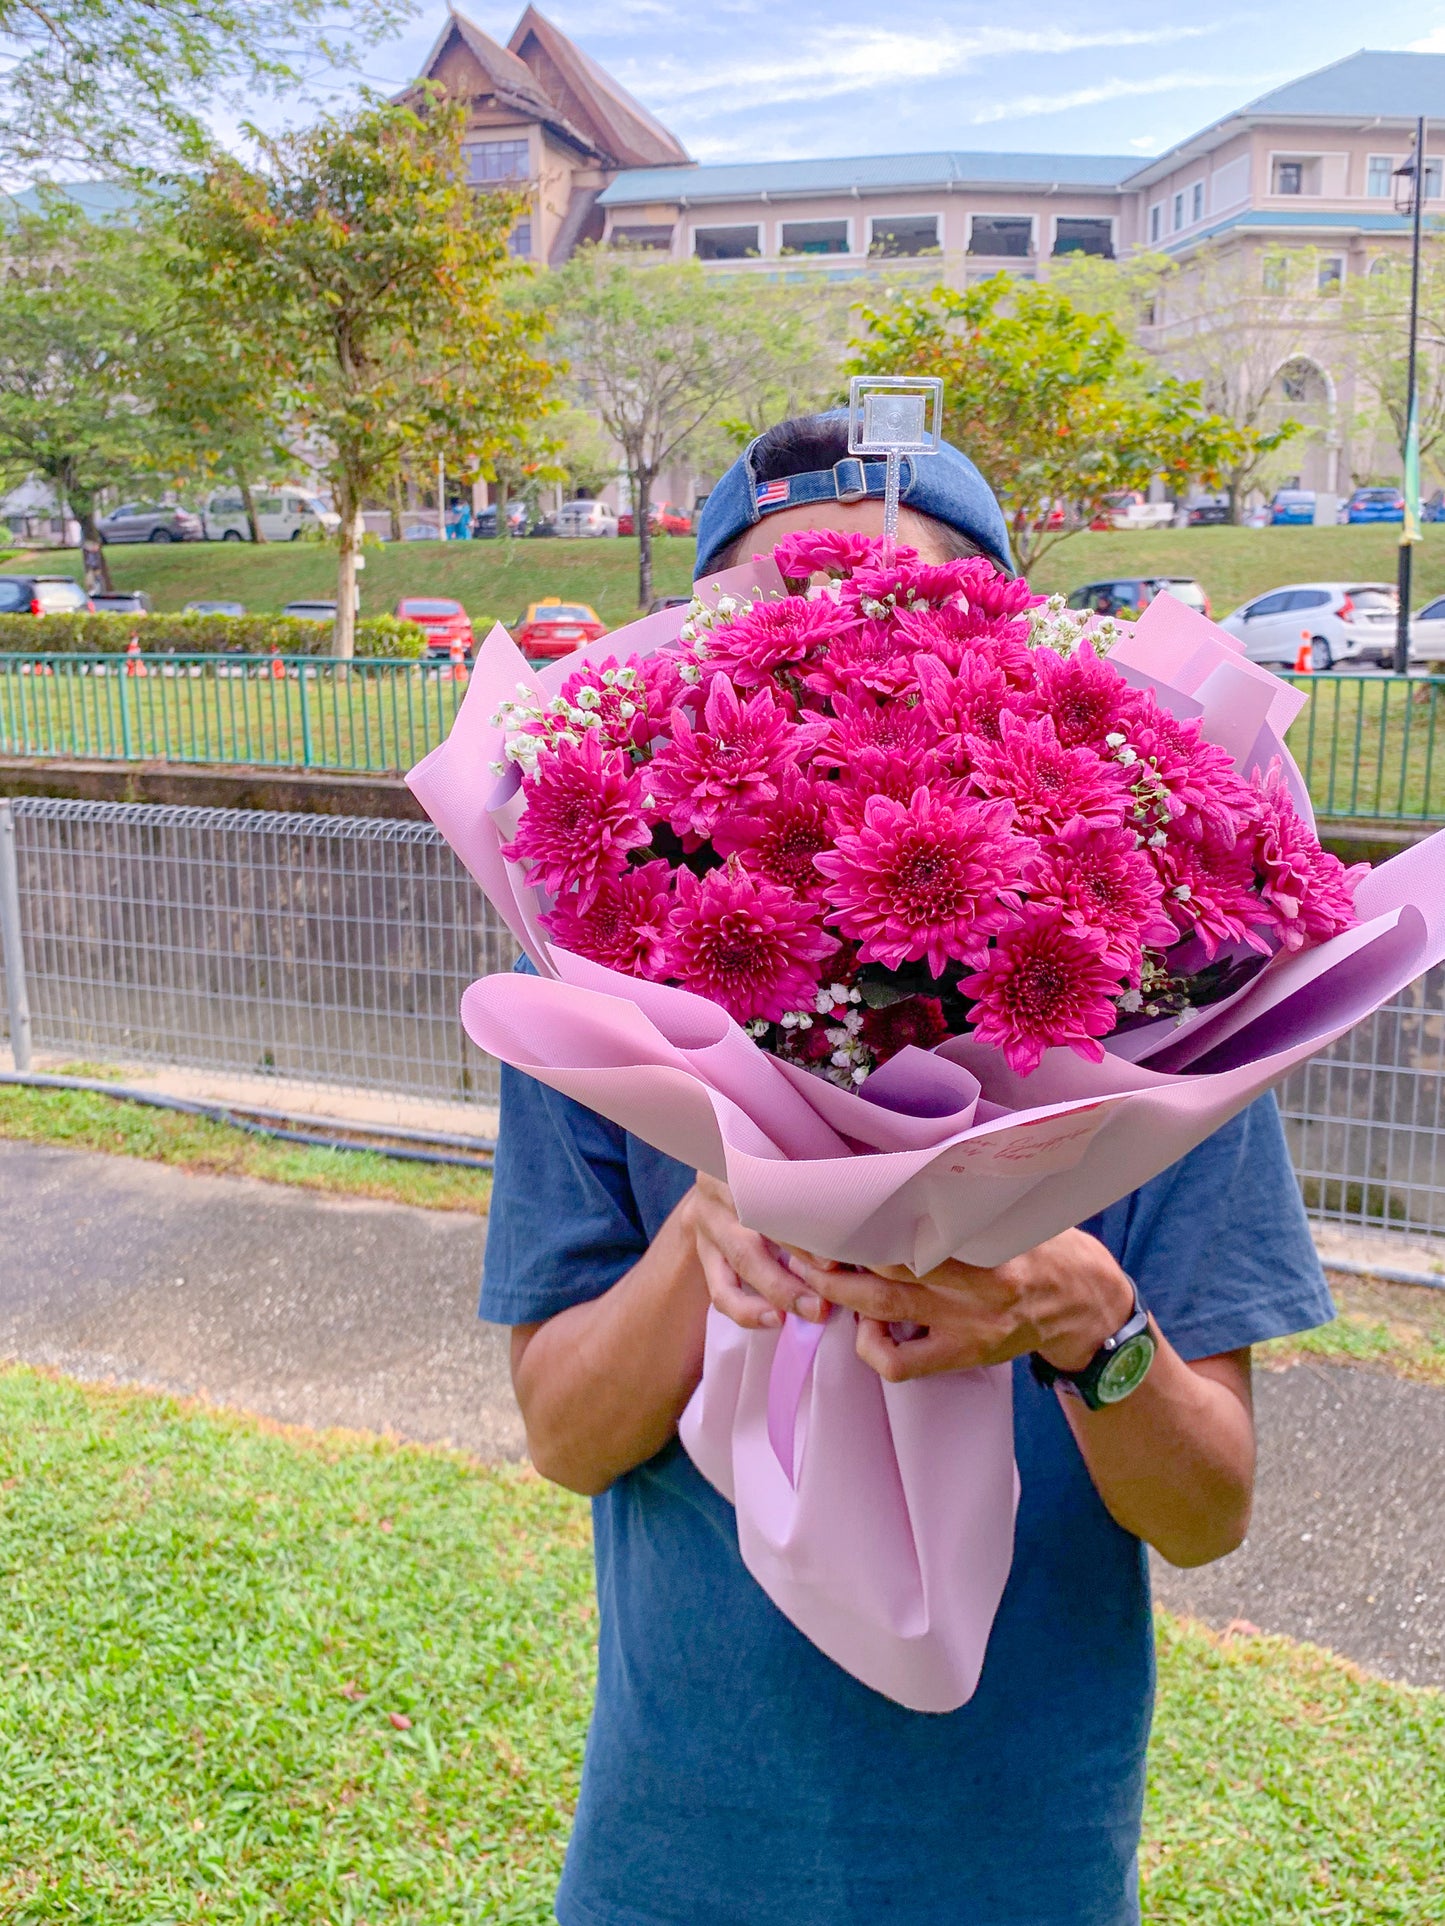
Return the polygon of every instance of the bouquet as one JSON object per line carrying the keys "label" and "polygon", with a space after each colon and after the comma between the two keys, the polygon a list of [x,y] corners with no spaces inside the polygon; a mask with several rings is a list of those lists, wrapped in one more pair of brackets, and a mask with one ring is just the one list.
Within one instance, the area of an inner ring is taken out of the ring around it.
{"label": "bouquet", "polygon": [[552,901],[540,924],[562,948],[634,977],[689,989],[719,1004],[764,1050],[850,1088],[900,1051],[972,1034],[1026,1075],[1056,1046],[1099,1062],[1106,1038],[1211,1006],[1251,978],[1278,947],[1296,949],[1354,927],[1354,871],[1326,852],[1290,799],[1279,762],[1244,776],[1193,720],[1174,717],[1151,690],[1132,687],[1106,660],[1112,627],[1095,634],[981,558],[932,567],[866,536],[819,530],[789,536],[772,554],[790,594],[693,602],[674,645],[577,669],[552,700],[509,700],[496,715],[527,806],[506,853]]}
{"label": "bouquet", "polygon": [[[768,1238],[845,1263],[929,1270],[951,1255],[994,1265],[1089,1217],[1150,1179],[1445,954],[1445,834],[1431,837],[1375,869],[1346,869],[1318,846],[1306,790],[1283,739],[1306,697],[1244,658],[1236,641],[1165,595],[1133,625],[1077,618],[975,559],[935,568],[852,535],[811,532],[699,586],[692,608],[664,611],[534,673],[500,627],[485,640],[450,735],[407,779],[536,967],[471,984],[461,1016],[474,1043],[730,1186],[741,1220]],[[679,1428],[698,1470],[734,1503],[742,1560],[779,1607],[823,1651],[872,1687],[916,1709],[950,1710],[972,1694],[1010,1565],[1016,1496],[1009,1366],[886,1384],[856,1359],[850,1318],[748,1332],[709,1312],[702,1379]]]}

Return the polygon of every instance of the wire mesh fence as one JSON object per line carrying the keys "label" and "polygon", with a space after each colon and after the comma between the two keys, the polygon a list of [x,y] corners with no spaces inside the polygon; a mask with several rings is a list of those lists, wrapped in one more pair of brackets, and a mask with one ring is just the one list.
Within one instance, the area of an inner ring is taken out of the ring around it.
{"label": "wire mesh fence", "polygon": [[182,1065],[486,1104],[497,1101],[497,1065],[467,1043],[456,1015],[462,988],[477,975],[509,966],[516,952],[510,936],[432,826],[413,822],[24,798],[12,804],[24,959],[34,1049],[91,1058]]}
{"label": "wire mesh fence", "polygon": [[[433,828],[408,822],[24,798],[11,804],[25,970],[35,1049],[103,1060],[151,1061],[491,1105],[497,1100],[497,1066],[467,1043],[456,1015],[462,988],[475,977],[511,964],[514,942]],[[1308,1208],[1321,1221],[1414,1237],[1445,1236],[1445,966],[1440,966],[1289,1079],[1279,1091],[1285,1126]]]}

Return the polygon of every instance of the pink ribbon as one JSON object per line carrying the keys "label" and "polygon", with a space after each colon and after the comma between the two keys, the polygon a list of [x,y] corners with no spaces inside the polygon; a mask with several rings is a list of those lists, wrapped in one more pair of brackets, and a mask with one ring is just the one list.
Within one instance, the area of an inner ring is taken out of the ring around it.
{"label": "pink ribbon", "polygon": [[796,1488],[796,1445],[797,1423],[802,1398],[828,1319],[814,1324],[789,1313],[779,1334],[769,1378],[767,1401],[767,1434],[775,1456],[790,1484]]}

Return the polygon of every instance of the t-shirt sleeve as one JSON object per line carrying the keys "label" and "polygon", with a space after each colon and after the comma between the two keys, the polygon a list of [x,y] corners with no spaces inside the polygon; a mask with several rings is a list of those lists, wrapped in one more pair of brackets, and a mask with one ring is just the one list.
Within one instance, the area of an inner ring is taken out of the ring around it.
{"label": "t-shirt sleeve", "polygon": [[590,1110],[505,1064],[501,1074],[501,1108],[480,1305],[482,1318],[507,1325],[542,1321],[571,1306],[601,1296],[645,1252],[648,1242],[630,1182],[624,1132]]}
{"label": "t-shirt sleeve", "polygon": [[1125,1222],[1101,1231],[1171,1342],[1186,1360],[1215,1355],[1327,1323],[1335,1314],[1310,1234],[1273,1094],[1266,1094],[1110,1213],[1124,1212]]}

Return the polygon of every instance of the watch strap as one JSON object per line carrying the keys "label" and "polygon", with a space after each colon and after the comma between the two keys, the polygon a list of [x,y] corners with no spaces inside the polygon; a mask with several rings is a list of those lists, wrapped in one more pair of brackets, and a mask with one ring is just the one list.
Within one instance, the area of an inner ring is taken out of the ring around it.
{"label": "watch strap", "polygon": [[1046,1388],[1057,1385],[1067,1392],[1078,1397],[1090,1409],[1099,1410],[1105,1401],[1096,1395],[1096,1388],[1106,1369],[1124,1345],[1148,1333],[1148,1313],[1144,1306],[1135,1279],[1128,1277],[1133,1297],[1132,1309],[1124,1324],[1103,1343],[1084,1367],[1077,1371],[1068,1371],[1053,1365],[1036,1353],[1030,1355],[1030,1370],[1036,1381]]}

